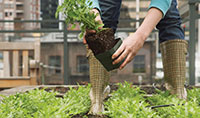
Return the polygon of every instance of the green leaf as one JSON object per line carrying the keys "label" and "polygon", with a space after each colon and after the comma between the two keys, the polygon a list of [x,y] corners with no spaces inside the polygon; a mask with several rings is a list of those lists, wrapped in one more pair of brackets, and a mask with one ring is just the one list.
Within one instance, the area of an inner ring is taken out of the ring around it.
{"label": "green leaf", "polygon": [[76,24],[72,24],[71,28],[72,30],[76,28]]}
{"label": "green leaf", "polygon": [[89,6],[92,6],[93,2],[91,2],[90,1]]}
{"label": "green leaf", "polygon": [[84,35],[84,34],[85,33],[81,32],[78,37],[80,38],[78,39],[82,39]]}
{"label": "green leaf", "polygon": [[79,87],[79,89],[78,90],[74,89],[70,89],[64,96],[64,98],[57,98],[56,95],[57,93],[53,91],[52,92],[48,92],[43,89],[42,90],[36,89],[37,90],[32,90],[26,93],[18,93],[18,94],[7,97],[2,101],[0,103],[0,118],[68,118],[74,116],[72,115],[80,114],[84,114],[89,110],[90,104],[89,96],[90,86],[86,86],[88,87]]}
{"label": "green leaf", "polygon": [[103,26],[96,23],[95,19],[97,15],[90,11],[93,9],[89,7],[93,4],[92,3],[91,1],[87,1],[88,3],[87,2],[86,4],[86,0],[63,0],[65,1],[61,4],[63,5],[58,6],[55,16],[58,17],[59,13],[62,13],[64,17],[65,15],[65,20],[67,24],[75,24],[73,23],[77,22],[84,25],[81,30],[82,34],[83,34],[87,27],[89,29],[96,30],[98,33],[99,29],[98,28]]}

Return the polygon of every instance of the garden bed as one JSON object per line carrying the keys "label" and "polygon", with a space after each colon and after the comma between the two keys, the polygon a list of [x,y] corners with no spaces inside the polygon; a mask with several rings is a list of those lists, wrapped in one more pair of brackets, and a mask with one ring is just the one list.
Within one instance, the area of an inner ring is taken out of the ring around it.
{"label": "garden bed", "polygon": [[[87,114],[89,110],[90,106],[90,102],[89,95],[90,85],[82,86],[46,86],[24,87],[18,88],[13,89],[11,93],[16,95],[6,94],[10,97],[2,97],[4,98],[0,103],[0,118],[14,118],[18,117],[23,118],[23,117],[44,118],[46,117],[51,118],[88,118],[101,118],[105,117],[116,118],[122,117],[123,118],[160,118],[172,118],[184,118],[188,117],[192,118],[196,118],[200,116],[200,105],[199,107],[200,99],[200,89],[196,88],[188,90],[188,101],[178,99],[174,96],[170,95],[168,91],[162,91],[151,86],[143,86],[140,88],[132,85],[128,83],[124,83],[126,84],[111,85],[112,90],[111,97],[104,102],[105,106],[105,112],[102,113],[102,116],[95,116]],[[172,104],[171,106],[152,109],[152,106],[162,105],[166,105],[168,104]],[[146,97],[148,93],[153,93],[151,97]],[[4,93],[6,95],[4,90],[0,94]],[[23,93],[15,93],[19,91]],[[10,91],[6,89],[7,93]]]}

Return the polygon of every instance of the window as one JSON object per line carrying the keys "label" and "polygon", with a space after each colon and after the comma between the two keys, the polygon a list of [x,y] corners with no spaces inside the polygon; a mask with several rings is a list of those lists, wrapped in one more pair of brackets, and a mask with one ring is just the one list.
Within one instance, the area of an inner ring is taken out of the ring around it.
{"label": "window", "polygon": [[14,8],[14,4],[4,4],[4,8],[6,9],[10,9]]}
{"label": "window", "polygon": [[9,17],[12,16],[12,12],[5,12],[5,17]]}
{"label": "window", "polygon": [[[34,6],[30,5],[30,10],[34,9],[32,7]],[[32,17],[31,16],[31,18],[32,18]]]}
{"label": "window", "polygon": [[3,58],[3,55],[1,51],[0,53],[0,60],[4,59]]}
{"label": "window", "polygon": [[33,20],[36,20],[36,14],[33,14]]}
{"label": "window", "polygon": [[8,12],[5,12],[5,17],[8,17]]}
{"label": "window", "polygon": [[145,55],[138,55],[134,57],[133,64],[133,72],[136,73],[145,73],[145,68],[146,70],[145,65]]}
{"label": "window", "polygon": [[82,73],[89,73],[89,66],[88,61],[86,57],[87,56],[77,56],[77,72]]}
{"label": "window", "polygon": [[0,13],[0,19],[3,19],[3,15],[4,14]]}
{"label": "window", "polygon": [[49,56],[48,64],[49,62],[48,66],[49,64],[49,74],[61,74],[61,57],[59,56]]}

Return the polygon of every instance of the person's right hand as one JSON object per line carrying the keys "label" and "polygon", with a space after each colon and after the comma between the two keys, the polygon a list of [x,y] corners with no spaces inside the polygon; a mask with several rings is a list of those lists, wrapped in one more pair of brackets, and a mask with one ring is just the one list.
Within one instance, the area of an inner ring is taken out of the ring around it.
{"label": "person's right hand", "polygon": [[[96,9],[94,9],[90,12],[94,12],[95,14],[99,14],[98,15],[95,20],[101,24],[103,24],[103,22],[102,22],[100,14],[98,10]],[[83,38],[83,43],[86,44],[87,43],[85,37],[86,35],[96,33],[96,31],[94,30],[86,30]]]}

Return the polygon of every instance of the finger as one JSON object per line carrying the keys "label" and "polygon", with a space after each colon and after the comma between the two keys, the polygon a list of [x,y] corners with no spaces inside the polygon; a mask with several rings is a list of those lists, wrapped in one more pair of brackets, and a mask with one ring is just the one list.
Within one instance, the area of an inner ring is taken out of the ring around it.
{"label": "finger", "polygon": [[84,44],[88,43],[86,42],[86,38],[85,37],[86,33],[84,33],[83,40],[83,44]]}
{"label": "finger", "polygon": [[[100,29],[100,30],[104,28],[102,27],[97,28]],[[104,23],[99,23],[102,24]]]}
{"label": "finger", "polygon": [[123,60],[128,54],[128,51],[126,50],[123,52],[122,53],[113,63],[114,64],[116,64]]}
{"label": "finger", "polygon": [[[100,16],[98,16],[95,18],[95,22],[96,20],[99,24],[103,24],[103,23]],[[102,29],[104,27],[99,27],[99,29]]]}
{"label": "finger", "polygon": [[86,34],[92,34],[97,32],[94,30],[90,30],[86,29]]}
{"label": "finger", "polygon": [[85,40],[86,32],[84,32],[83,39],[84,40]]}
{"label": "finger", "polygon": [[133,59],[135,55],[129,54],[123,63],[121,64],[119,69],[121,70],[122,69]]}
{"label": "finger", "polygon": [[124,50],[124,48],[123,43],[112,56],[112,59],[114,59],[120,55]]}

